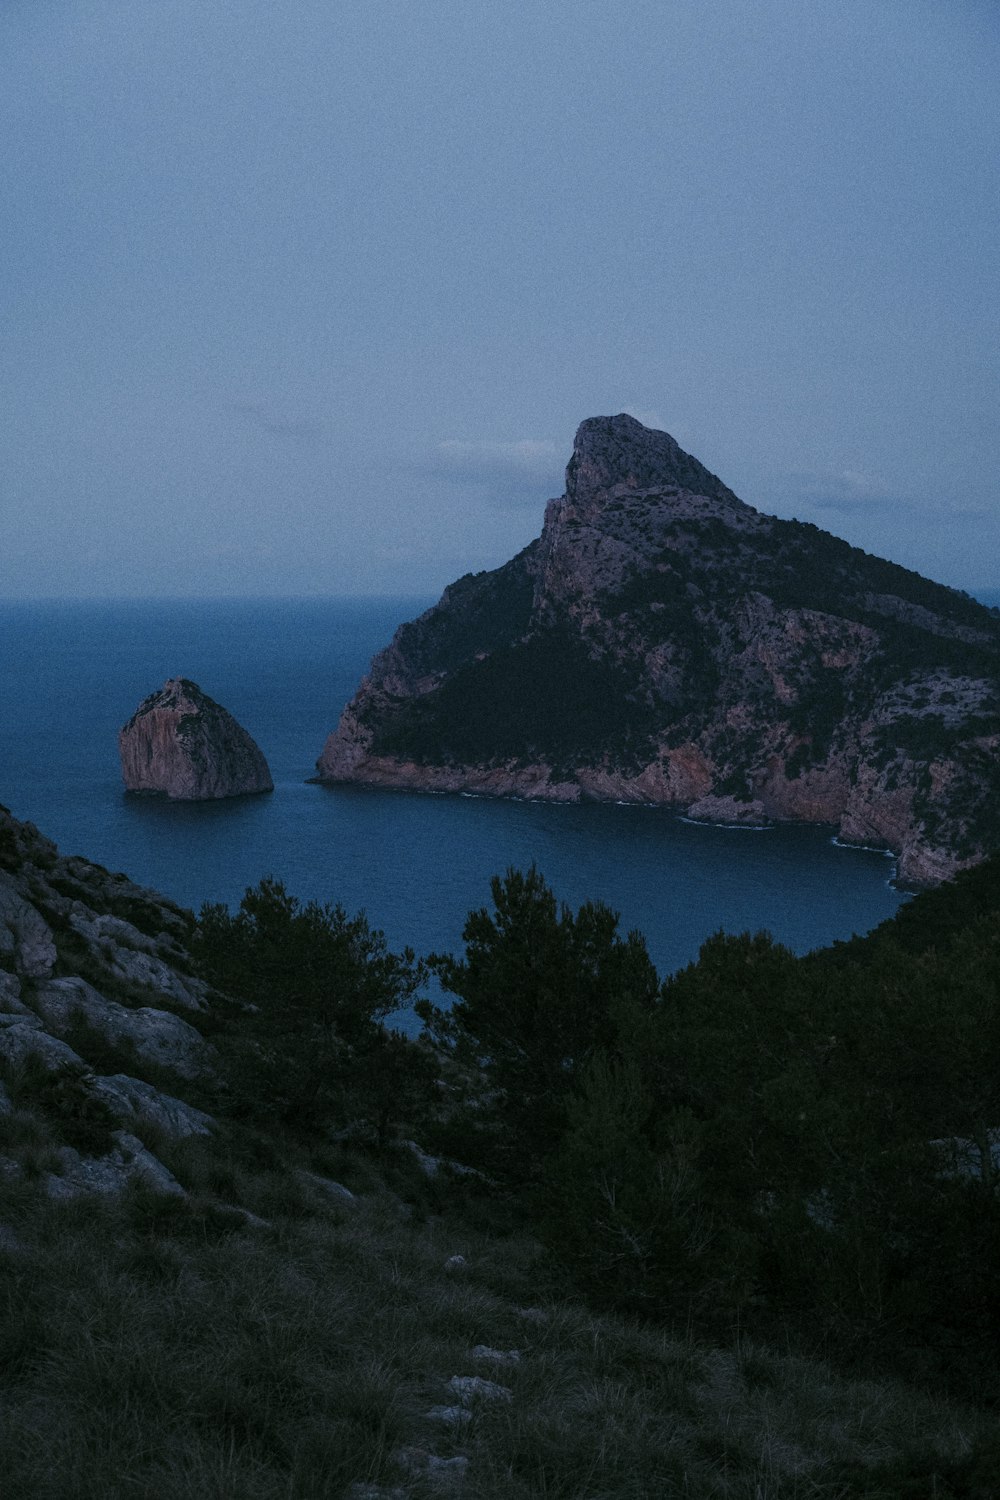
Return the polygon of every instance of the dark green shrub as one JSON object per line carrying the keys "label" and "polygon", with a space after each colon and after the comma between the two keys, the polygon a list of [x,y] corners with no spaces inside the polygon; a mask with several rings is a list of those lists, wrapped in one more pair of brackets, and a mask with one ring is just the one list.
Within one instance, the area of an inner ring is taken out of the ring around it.
{"label": "dark green shrub", "polygon": [[410,950],[393,955],[381,931],[371,928],[363,913],[350,918],[340,905],[300,904],[278,880],[266,879],[246,892],[235,917],[222,905],[203,907],[192,951],[210,984],[245,1003],[229,1014],[214,1039],[228,1061],[232,1106],[250,1120],[279,1120],[305,1134],[362,1115],[372,1120],[381,1138],[417,1104],[430,1066],[410,1043],[383,1028],[385,1017],[409,1004],[425,972]]}
{"label": "dark green shrub", "polygon": [[537,1174],[540,1161],[557,1145],[565,1128],[567,1103],[589,1060],[601,1051],[613,1052],[619,1037],[655,1004],[659,983],[642,938],[636,932],[620,938],[617,915],[601,903],[583,905],[577,914],[559,903],[534,866],[527,874],[513,870],[491,882],[494,913],[481,909],[470,914],[464,928],[465,958],[436,955],[429,960],[445,990],[458,998],[449,1012],[424,1003],[416,1007],[439,1045],[473,1070],[481,1080],[479,1105],[502,1127],[492,1168],[523,1179]]}
{"label": "dark green shrub", "polygon": [[94,1095],[87,1085],[87,1069],[75,1064],[68,1064],[55,1071],[37,1055],[31,1054],[19,1066],[5,1069],[7,1089],[15,1106],[35,1112],[52,1125],[58,1139],[87,1156],[101,1156],[114,1147],[113,1133],[117,1126],[117,1120],[103,1099]]}

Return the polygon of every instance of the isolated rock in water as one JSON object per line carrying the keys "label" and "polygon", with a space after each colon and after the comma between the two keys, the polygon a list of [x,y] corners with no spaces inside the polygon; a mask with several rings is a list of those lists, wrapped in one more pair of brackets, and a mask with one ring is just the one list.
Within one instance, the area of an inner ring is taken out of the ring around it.
{"label": "isolated rock in water", "polygon": [[119,747],[126,790],[135,792],[164,794],[174,800],[207,800],[272,791],[273,783],[266,760],[256,743],[228,712],[186,678],[169,679],[162,689],[146,698],[119,733]]}

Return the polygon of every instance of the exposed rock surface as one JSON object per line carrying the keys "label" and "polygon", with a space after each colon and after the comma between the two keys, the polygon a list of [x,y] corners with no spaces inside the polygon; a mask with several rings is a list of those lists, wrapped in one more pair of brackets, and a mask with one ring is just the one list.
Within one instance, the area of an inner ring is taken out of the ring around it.
{"label": "exposed rock surface", "polygon": [[905,881],[934,884],[1000,844],[1000,618],[968,597],[850,546],[809,524],[779,520],[747,506],[669,437],[622,415],[583,422],[568,466],[565,495],[548,503],[541,537],[500,569],[459,579],[421,618],[404,625],[377,657],[316,763],[320,781],[570,801],[587,798],[667,805],[711,822],[807,821],[834,824],[843,840],[892,850]]}
{"label": "exposed rock surface", "polygon": [[145,1062],[171,1069],[182,1077],[194,1078],[210,1069],[211,1047],[188,1022],[170,1012],[154,1007],[129,1008],[106,998],[78,975],[51,980],[37,988],[34,1001],[36,1011],[50,1031],[59,1037],[81,1021],[111,1044],[124,1044]]}
{"label": "exposed rock surface", "polygon": [[[137,1180],[159,1192],[180,1194],[180,1186],[139,1137],[150,1126],[157,1139],[207,1135],[216,1124],[211,1115],[138,1075],[112,1069],[108,1059],[124,1052],[139,1071],[151,1067],[157,1079],[166,1068],[181,1082],[211,1073],[215,1051],[197,1029],[170,1007],[193,1013],[203,1006],[206,986],[191,973],[186,943],[193,929],[193,916],[162,897],[79,857],[65,857],[30,824],[20,822],[0,807],[0,1113],[45,1114],[45,1099],[74,1098],[76,1107],[95,1119],[93,1155],[56,1140],[55,1169],[40,1179],[45,1193],[55,1198],[119,1191]],[[25,1174],[17,1160],[0,1159],[0,1176],[16,1180]]]}
{"label": "exposed rock surface", "polygon": [[135,1120],[152,1125],[174,1139],[181,1139],[194,1135],[210,1135],[214,1121],[210,1115],[140,1080],[124,1074],[96,1077],[92,1086],[92,1092],[105,1101],[113,1114],[124,1121]]}
{"label": "exposed rock surface", "polygon": [[449,1381],[449,1387],[458,1397],[463,1406],[469,1407],[478,1401],[511,1401],[512,1391],[507,1387],[479,1376],[453,1376]]}
{"label": "exposed rock surface", "polygon": [[33,979],[50,975],[57,955],[51,930],[41,915],[19,892],[14,881],[7,872],[0,870],[0,960],[10,963],[26,976]]}
{"label": "exposed rock surface", "polygon": [[59,1172],[45,1174],[44,1189],[49,1197],[60,1199],[74,1198],[86,1194],[118,1194],[135,1181],[159,1193],[182,1195],[183,1189],[166,1167],[136,1137],[125,1131],[115,1131],[113,1150],[99,1157],[85,1157],[68,1145],[59,1150]]}
{"label": "exposed rock surface", "polygon": [[265,758],[247,731],[224,709],[187,678],[168,679],[163,688],[146,698],[119,733],[119,748],[125,787],[131,792],[164,794],[174,800],[210,800],[271,791],[274,785]]}
{"label": "exposed rock surface", "polygon": [[305,1170],[300,1170],[297,1174],[298,1179],[307,1190],[312,1190],[315,1197],[326,1204],[334,1204],[340,1207],[356,1207],[358,1202],[357,1196],[344,1185],[330,1178]]}
{"label": "exposed rock surface", "polygon": [[38,1018],[34,1018],[29,1022],[24,1022],[0,1028],[0,1061],[13,1068],[22,1067],[30,1057],[36,1058],[48,1072],[56,1072],[68,1069],[85,1068],[82,1060],[76,1052],[64,1042],[46,1032]]}

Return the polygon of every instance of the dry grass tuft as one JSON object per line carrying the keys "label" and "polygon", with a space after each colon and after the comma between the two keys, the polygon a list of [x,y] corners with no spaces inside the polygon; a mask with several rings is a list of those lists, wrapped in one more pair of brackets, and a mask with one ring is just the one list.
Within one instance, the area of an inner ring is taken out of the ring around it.
{"label": "dry grass tuft", "polygon": [[[0,1252],[0,1467],[7,1494],[47,1500],[307,1500],[342,1495],[354,1483],[399,1484],[394,1453],[406,1446],[470,1459],[462,1494],[469,1500],[634,1500],[674,1496],[753,1500],[859,1497],[893,1471],[930,1475],[964,1461],[987,1430],[985,1417],[895,1386],[846,1380],[825,1367],[744,1342],[733,1350],[713,1350],[543,1295],[535,1245],[521,1236],[493,1237],[449,1216],[412,1214],[385,1190],[348,1209],[308,1207],[291,1172],[218,1159],[218,1148],[187,1141],[170,1160],[193,1193],[185,1203],[134,1190],[120,1201],[48,1203],[26,1195],[9,1201],[7,1219],[20,1248]],[[522,1351],[522,1360],[497,1376],[512,1390],[511,1402],[478,1402],[461,1428],[428,1423],[429,1408],[448,1402],[451,1376],[481,1373],[471,1355],[476,1344]],[[213,1188],[268,1222],[258,1228],[210,1195]],[[456,1251],[467,1258],[462,1273],[446,1273],[443,1263]],[[415,1498],[432,1484],[428,1475],[405,1481]],[[542,1302],[545,1316],[525,1319],[522,1309]],[[940,1497],[975,1493],[938,1487]],[[371,1167],[355,1165],[354,1185]]]}

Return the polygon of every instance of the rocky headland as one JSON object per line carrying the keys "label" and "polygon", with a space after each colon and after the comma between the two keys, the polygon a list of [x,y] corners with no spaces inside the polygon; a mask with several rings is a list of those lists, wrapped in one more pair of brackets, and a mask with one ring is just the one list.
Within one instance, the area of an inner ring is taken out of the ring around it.
{"label": "rocky headland", "polygon": [[967,596],[857,549],[808,523],[781,520],[748,506],[670,437],[623,415],[589,419],[579,427],[562,497],[548,502],[541,536],[502,568],[461,578],[421,618],[403,625],[375,660],[316,762],[320,781],[570,801],[586,798],[659,804],[713,822],[805,821],[832,824],[845,842],[879,846],[897,854],[899,878],[913,884],[936,884],[1000,844],[1000,617]]}
{"label": "rocky headland", "polygon": [[247,731],[223,708],[187,678],[168,679],[163,688],[147,697],[118,734],[124,784],[129,792],[164,795],[173,800],[210,800],[273,791],[273,782],[265,757]]}

